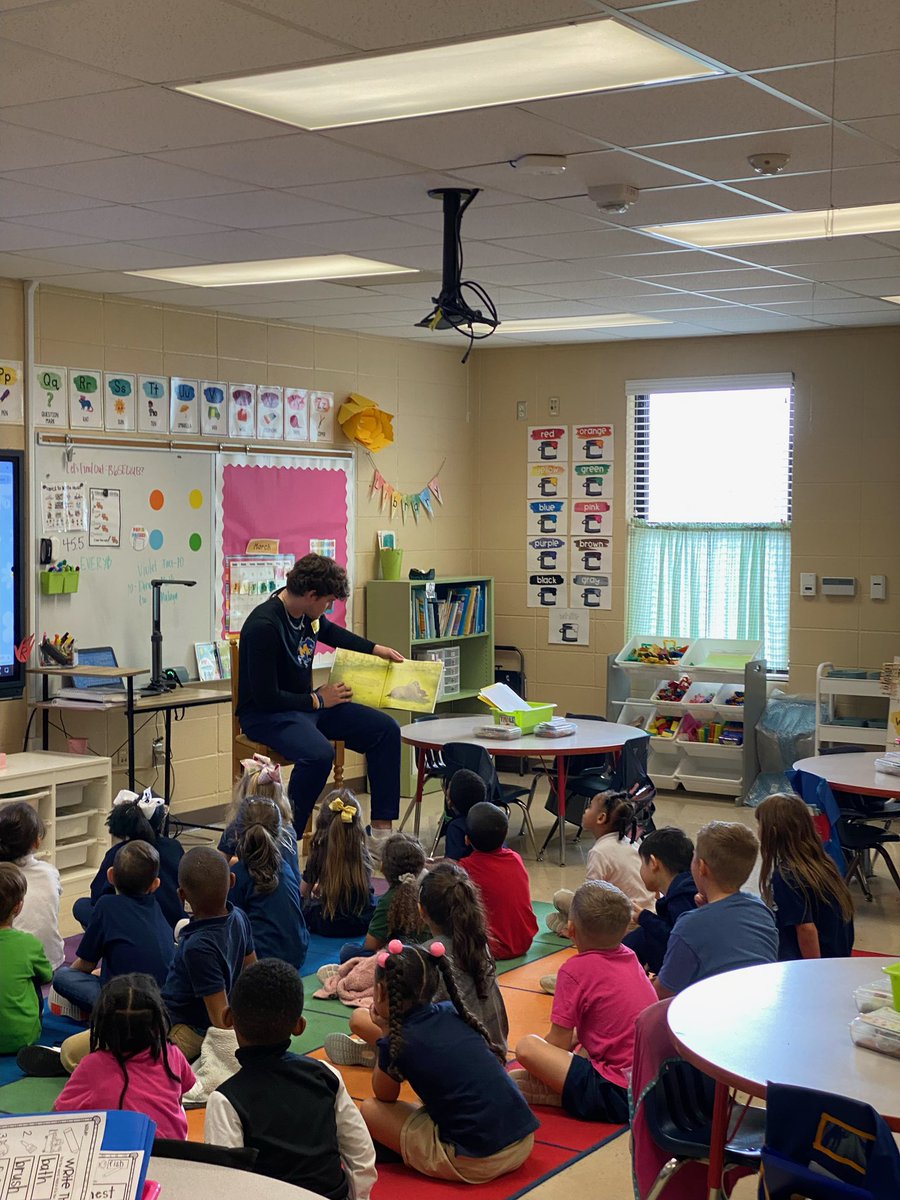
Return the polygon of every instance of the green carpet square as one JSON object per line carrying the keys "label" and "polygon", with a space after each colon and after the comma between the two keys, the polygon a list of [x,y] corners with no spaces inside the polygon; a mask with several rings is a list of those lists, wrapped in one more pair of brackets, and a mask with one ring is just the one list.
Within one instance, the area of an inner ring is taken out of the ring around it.
{"label": "green carpet square", "polygon": [[53,1105],[68,1079],[59,1076],[49,1078],[25,1077],[0,1088],[0,1112],[11,1114],[43,1113],[52,1111]]}

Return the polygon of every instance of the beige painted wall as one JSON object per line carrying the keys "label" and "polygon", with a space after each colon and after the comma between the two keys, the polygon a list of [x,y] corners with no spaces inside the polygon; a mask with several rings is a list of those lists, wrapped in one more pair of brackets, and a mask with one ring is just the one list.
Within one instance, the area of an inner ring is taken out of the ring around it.
{"label": "beige painted wall", "polygon": [[[445,501],[434,521],[394,523],[409,566],[434,567],[443,575],[475,569],[473,531],[476,507],[475,426],[469,411],[469,369],[460,365],[462,343],[451,348],[322,331],[67,290],[38,290],[36,360],[54,365],[290,385],[334,391],[338,405],[350,391],[362,392],[395,414],[396,443],[378,456],[378,468],[400,491],[420,491],[446,458],[440,477]],[[230,788],[231,716],[224,707],[189,711],[187,722],[174,726],[176,795],[206,807],[228,798]],[[355,629],[365,630],[364,584],[376,571],[376,531],[391,524],[369,492],[373,469],[364,454],[357,454],[356,561],[353,567]],[[24,359],[21,284],[0,280],[0,354]],[[116,748],[125,736],[120,719],[70,713],[65,720],[69,734],[89,736],[94,749]],[[20,749],[25,713],[24,703],[0,703],[0,749]],[[0,425],[0,445],[24,446],[24,430]],[[137,762],[145,771],[150,761],[151,724],[138,741]],[[349,757],[349,774],[356,773],[357,760]],[[338,444],[349,445],[338,432]]]}
{"label": "beige painted wall", "polygon": [[[900,509],[900,331],[886,328],[683,340],[660,340],[480,351],[473,358],[479,417],[479,547],[482,570],[496,574],[496,641],[518,644],[526,651],[530,698],[556,701],[562,710],[604,713],[606,702],[606,655],[624,644],[626,433],[626,379],[793,371],[796,382],[794,508],[790,649],[792,690],[811,691],[818,662],[873,666],[900,652],[900,539],[896,515]],[[547,645],[548,614],[527,608],[524,578],[526,425],[548,423],[548,397],[561,398],[559,423],[612,422],[616,428],[613,608],[591,616],[590,649]],[[856,576],[859,582],[857,597],[799,599],[799,571]],[[869,574],[888,575],[888,601],[874,602],[868,599]],[[516,423],[516,400],[528,402],[528,422]],[[723,454],[728,450],[728,429],[722,431]]]}

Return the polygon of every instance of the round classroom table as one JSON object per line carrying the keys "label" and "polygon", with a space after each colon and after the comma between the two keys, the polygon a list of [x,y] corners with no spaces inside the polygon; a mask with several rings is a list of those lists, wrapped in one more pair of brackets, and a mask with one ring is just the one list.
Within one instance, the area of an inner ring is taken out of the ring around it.
{"label": "round classroom table", "polygon": [[731,971],[698,982],[674,997],[668,1011],[668,1026],[680,1054],[716,1081],[708,1181],[709,1200],[719,1196],[728,1118],[728,1088],[733,1087],[757,1097],[764,1097],[768,1080],[846,1096],[866,1103],[879,1112],[894,1131],[900,1131],[900,1060],[853,1045],[848,1024],[858,1014],[852,993],[858,986],[881,977],[881,968],[898,959],[860,957],[856,958],[801,960],[755,966]]}
{"label": "round classroom table", "polygon": [[419,833],[422,794],[426,775],[425,760],[427,750],[439,750],[449,742],[464,742],[482,747],[495,758],[528,756],[554,759],[557,776],[556,788],[559,799],[559,862],[562,867],[566,861],[565,824],[565,791],[569,758],[620,751],[627,742],[648,737],[647,733],[631,726],[604,721],[576,719],[576,732],[566,737],[548,738],[527,735],[508,741],[477,736],[475,730],[491,721],[490,713],[410,723],[401,728],[401,740],[417,750],[417,782],[416,793],[411,805],[415,812],[414,832]]}
{"label": "round classroom table", "polygon": [[237,1191],[243,1200],[322,1200],[318,1194],[273,1178],[249,1172],[186,1160],[151,1157],[146,1177],[161,1184],[160,1200],[221,1200]]}
{"label": "round classroom table", "polygon": [[799,760],[792,765],[795,770],[808,772],[826,780],[834,791],[854,793],[887,799],[900,798],[900,775],[877,771],[875,767],[876,758],[885,756],[883,752],[865,752],[814,756]]}

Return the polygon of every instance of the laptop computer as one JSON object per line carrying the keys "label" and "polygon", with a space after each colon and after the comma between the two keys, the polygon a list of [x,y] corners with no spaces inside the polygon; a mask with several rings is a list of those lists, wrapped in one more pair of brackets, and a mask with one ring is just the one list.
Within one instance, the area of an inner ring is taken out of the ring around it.
{"label": "laptop computer", "polygon": [[[126,699],[127,694],[123,679],[115,676],[87,676],[75,675],[71,677],[71,684],[58,689],[54,698],[99,703]],[[112,646],[83,648],[78,650],[78,666],[117,667],[118,663]]]}

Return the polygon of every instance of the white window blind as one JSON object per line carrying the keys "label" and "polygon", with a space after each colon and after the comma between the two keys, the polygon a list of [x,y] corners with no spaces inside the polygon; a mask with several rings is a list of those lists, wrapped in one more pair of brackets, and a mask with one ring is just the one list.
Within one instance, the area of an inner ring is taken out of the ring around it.
{"label": "white window blind", "polygon": [[763,639],[770,669],[788,666],[793,409],[792,376],[768,375],[669,380],[641,380],[628,382],[628,556],[627,635],[666,634],[677,636]]}

